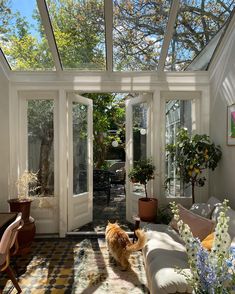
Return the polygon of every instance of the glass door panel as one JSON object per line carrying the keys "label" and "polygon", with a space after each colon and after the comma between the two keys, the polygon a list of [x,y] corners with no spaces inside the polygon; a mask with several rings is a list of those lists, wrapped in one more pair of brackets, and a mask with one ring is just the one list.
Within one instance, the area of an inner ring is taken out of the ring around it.
{"label": "glass door panel", "polygon": [[73,128],[73,195],[77,195],[88,191],[88,157],[87,159],[88,151],[88,120],[87,122],[88,114],[88,106],[77,102],[73,102],[72,106]]}
{"label": "glass door panel", "polygon": [[68,231],[71,231],[80,227],[92,221],[92,213],[93,205],[92,201],[93,197],[92,169],[93,165],[92,154],[92,135],[93,131],[92,126],[93,123],[92,118],[92,100],[73,93],[68,93],[68,118],[69,116],[68,125],[69,132],[68,141],[69,146],[68,155],[68,168],[69,166],[68,175],[69,180],[68,195]]}
{"label": "glass door panel", "polygon": [[[151,157],[151,141],[152,139],[150,121],[151,123],[151,108],[152,98],[150,94],[142,94],[136,98],[128,99],[126,102],[126,158],[127,176],[137,161]],[[126,184],[126,210],[127,220],[133,222],[133,216],[138,214],[138,198],[145,196],[144,187],[138,183],[131,183],[127,177]],[[148,189],[152,189],[149,186]]]}

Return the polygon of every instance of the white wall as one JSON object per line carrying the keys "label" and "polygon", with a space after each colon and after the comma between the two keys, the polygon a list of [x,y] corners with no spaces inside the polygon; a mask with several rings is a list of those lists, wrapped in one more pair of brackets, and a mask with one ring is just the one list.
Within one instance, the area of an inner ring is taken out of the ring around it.
{"label": "white wall", "polygon": [[0,211],[8,211],[8,205],[7,201],[8,197],[8,186],[9,166],[9,158],[10,154],[9,152],[10,148],[9,143],[9,83],[0,66]]}
{"label": "white wall", "polygon": [[222,199],[226,198],[230,200],[230,206],[235,209],[235,146],[228,146],[226,140],[227,118],[227,106],[235,103],[235,26],[234,24],[229,38],[226,42],[226,46],[223,50],[223,54],[220,56],[211,76],[211,104],[210,133],[214,141],[222,146],[222,158],[216,170],[210,173],[209,195],[214,196],[222,200]]}

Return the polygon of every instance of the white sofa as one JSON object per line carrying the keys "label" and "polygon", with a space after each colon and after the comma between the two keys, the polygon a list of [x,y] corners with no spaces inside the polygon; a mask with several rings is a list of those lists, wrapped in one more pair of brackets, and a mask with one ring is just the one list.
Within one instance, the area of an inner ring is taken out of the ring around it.
{"label": "white sofa", "polygon": [[[150,294],[182,293],[192,293],[192,289],[188,284],[184,276],[176,272],[176,268],[183,268],[189,275],[190,272],[187,261],[187,254],[184,245],[177,232],[167,225],[155,224],[141,222],[141,227],[145,229],[147,234],[147,243],[143,249],[143,253],[147,279]],[[230,209],[227,214],[230,216],[229,233],[233,241],[233,245],[235,245],[235,210]],[[211,218],[216,219],[219,212],[219,200],[211,196],[207,203],[211,206],[212,210]]]}

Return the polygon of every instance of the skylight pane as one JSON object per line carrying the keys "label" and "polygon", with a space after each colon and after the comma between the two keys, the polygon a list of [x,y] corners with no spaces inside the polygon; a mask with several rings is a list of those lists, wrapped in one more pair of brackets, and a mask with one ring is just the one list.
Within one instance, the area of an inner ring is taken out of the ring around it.
{"label": "skylight pane", "polygon": [[52,25],[58,49],[63,67],[67,69],[92,70],[105,70],[106,66],[105,59],[105,37],[104,14],[104,1],[98,0],[46,0]]}
{"label": "skylight pane", "polygon": [[161,0],[150,1],[142,0],[138,1],[132,0],[114,0],[113,3],[113,46],[114,70],[121,71],[131,71],[156,70],[158,63],[167,23],[171,1],[169,0],[165,1]]}
{"label": "skylight pane", "polygon": [[8,62],[13,70],[32,70],[53,69],[54,67],[51,53],[48,46],[47,40],[44,33],[39,14],[36,2],[36,0],[12,0],[10,1],[1,1],[0,8],[0,45],[6,57]]}
{"label": "skylight pane", "polygon": [[174,70],[179,71],[185,69],[191,62],[209,42],[213,37],[221,28],[224,25],[235,5],[233,0],[215,1],[217,0],[182,0],[178,15],[174,33],[169,48],[164,70]]}

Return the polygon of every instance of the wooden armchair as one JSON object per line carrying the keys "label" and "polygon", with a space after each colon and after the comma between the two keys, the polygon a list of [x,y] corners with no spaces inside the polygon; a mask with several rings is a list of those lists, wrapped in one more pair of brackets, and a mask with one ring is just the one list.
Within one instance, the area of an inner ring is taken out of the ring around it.
{"label": "wooden armchair", "polygon": [[18,248],[17,245],[17,240],[16,240],[19,229],[23,226],[22,213],[18,213],[18,214],[14,222],[13,222],[8,226],[4,232],[0,242],[0,271],[5,271],[8,275],[18,292],[19,293],[21,293],[21,289],[18,283],[14,273],[11,267],[10,266],[10,250],[13,249],[14,244],[15,246],[15,250],[11,253],[12,255],[16,254]]}

